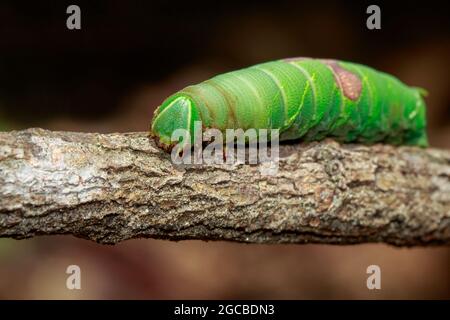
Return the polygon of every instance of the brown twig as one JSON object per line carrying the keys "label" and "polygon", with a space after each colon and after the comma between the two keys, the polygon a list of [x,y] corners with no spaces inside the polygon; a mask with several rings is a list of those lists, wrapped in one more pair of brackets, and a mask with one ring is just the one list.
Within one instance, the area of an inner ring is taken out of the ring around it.
{"label": "brown twig", "polygon": [[112,244],[131,238],[146,237],[176,240],[184,239],[225,240],[253,243],[317,243],[348,244],[368,242],[380,242],[405,246],[440,244],[450,244],[450,151],[409,147],[344,145],[328,140],[318,143],[281,145],[279,171],[276,176],[263,176],[257,166],[241,165],[232,168],[225,166],[197,166],[182,168],[173,165],[168,154],[160,150],[146,133],[99,134],[67,132],[55,132],[39,129],[0,133],[0,237],[25,238],[37,235],[69,234],[107,244]]}

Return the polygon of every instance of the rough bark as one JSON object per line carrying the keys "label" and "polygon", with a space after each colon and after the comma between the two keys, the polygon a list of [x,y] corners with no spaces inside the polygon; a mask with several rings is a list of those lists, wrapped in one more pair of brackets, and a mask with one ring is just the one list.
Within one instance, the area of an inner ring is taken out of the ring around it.
{"label": "rough bark", "polygon": [[107,244],[112,244],[131,238],[146,237],[176,240],[184,239],[227,240],[254,243],[319,243],[350,244],[368,242],[380,242],[406,246],[450,243],[450,151],[409,147],[344,145],[328,140],[318,143],[281,145],[279,171],[276,176],[264,176],[256,165],[179,167],[172,164],[169,154],[160,150],[146,133],[94,134],[90,133],[56,132],[39,129],[0,133],[0,237],[25,238],[37,235],[69,234]]}

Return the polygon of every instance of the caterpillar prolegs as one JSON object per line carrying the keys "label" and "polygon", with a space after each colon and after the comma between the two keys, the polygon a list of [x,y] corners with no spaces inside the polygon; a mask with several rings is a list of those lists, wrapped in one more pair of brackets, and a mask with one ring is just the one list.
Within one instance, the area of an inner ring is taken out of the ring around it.
{"label": "caterpillar prolegs", "polygon": [[427,146],[425,102],[422,97],[423,89],[406,86],[396,78],[390,75],[359,64],[334,60],[303,58],[291,58],[259,64],[243,69],[222,74],[198,84],[189,86],[167,98],[156,110],[152,121],[151,132],[163,147],[169,148],[175,144],[171,139],[172,133],[177,129],[186,129],[194,136],[194,121],[201,121],[204,128],[215,128],[224,133],[226,129],[279,129],[279,140],[301,139],[307,141],[320,140],[328,136],[342,142],[356,142],[365,143],[384,142],[396,145],[415,145],[423,147]]}

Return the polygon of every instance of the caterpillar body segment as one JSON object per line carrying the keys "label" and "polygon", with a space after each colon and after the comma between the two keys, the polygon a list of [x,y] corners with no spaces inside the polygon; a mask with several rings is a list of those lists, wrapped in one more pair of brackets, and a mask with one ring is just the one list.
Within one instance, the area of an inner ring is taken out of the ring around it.
{"label": "caterpillar body segment", "polygon": [[423,89],[406,86],[395,77],[360,64],[321,59],[301,58],[292,58],[258,64],[247,68],[222,74],[198,84],[189,86],[167,98],[155,112],[151,127],[152,134],[158,138],[161,145],[169,147],[175,143],[171,139],[172,133],[177,129],[187,129],[194,138],[194,121],[202,121],[203,128],[215,128],[225,133],[225,129],[280,129],[280,140],[302,139],[307,141],[320,140],[328,136],[342,142],[359,142],[364,143],[385,142],[397,145],[402,144],[427,147],[425,104],[422,97]]}

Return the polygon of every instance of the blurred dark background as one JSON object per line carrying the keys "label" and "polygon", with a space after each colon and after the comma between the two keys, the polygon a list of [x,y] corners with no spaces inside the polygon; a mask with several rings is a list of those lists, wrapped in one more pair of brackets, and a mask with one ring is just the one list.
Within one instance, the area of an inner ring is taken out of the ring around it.
{"label": "blurred dark background", "polygon": [[[0,128],[9,130],[43,126],[47,129],[101,132],[148,130],[153,110],[165,97],[187,85],[204,80],[216,74],[269,60],[294,56],[333,58],[363,63],[396,76],[408,84],[425,88],[429,93],[427,99],[430,142],[435,147],[450,148],[450,13],[445,1],[429,1],[417,2],[397,1],[383,2],[310,0],[306,1],[82,1],[0,1]],[[432,248],[398,249],[381,245],[339,246],[261,246],[221,243],[184,242],[174,243],[152,240],[134,240],[112,247],[104,247],[84,240],[60,236],[17,241],[0,239],[0,298],[358,298],[450,298],[450,251],[448,247]],[[70,264],[78,264],[82,269],[82,291],[68,291],[65,286],[65,268]],[[379,264],[382,270],[382,291],[367,291],[365,270],[369,264]],[[68,30],[66,9],[71,3],[81,7],[81,30]],[[381,9],[381,30],[368,30],[366,7],[377,3]]]}

